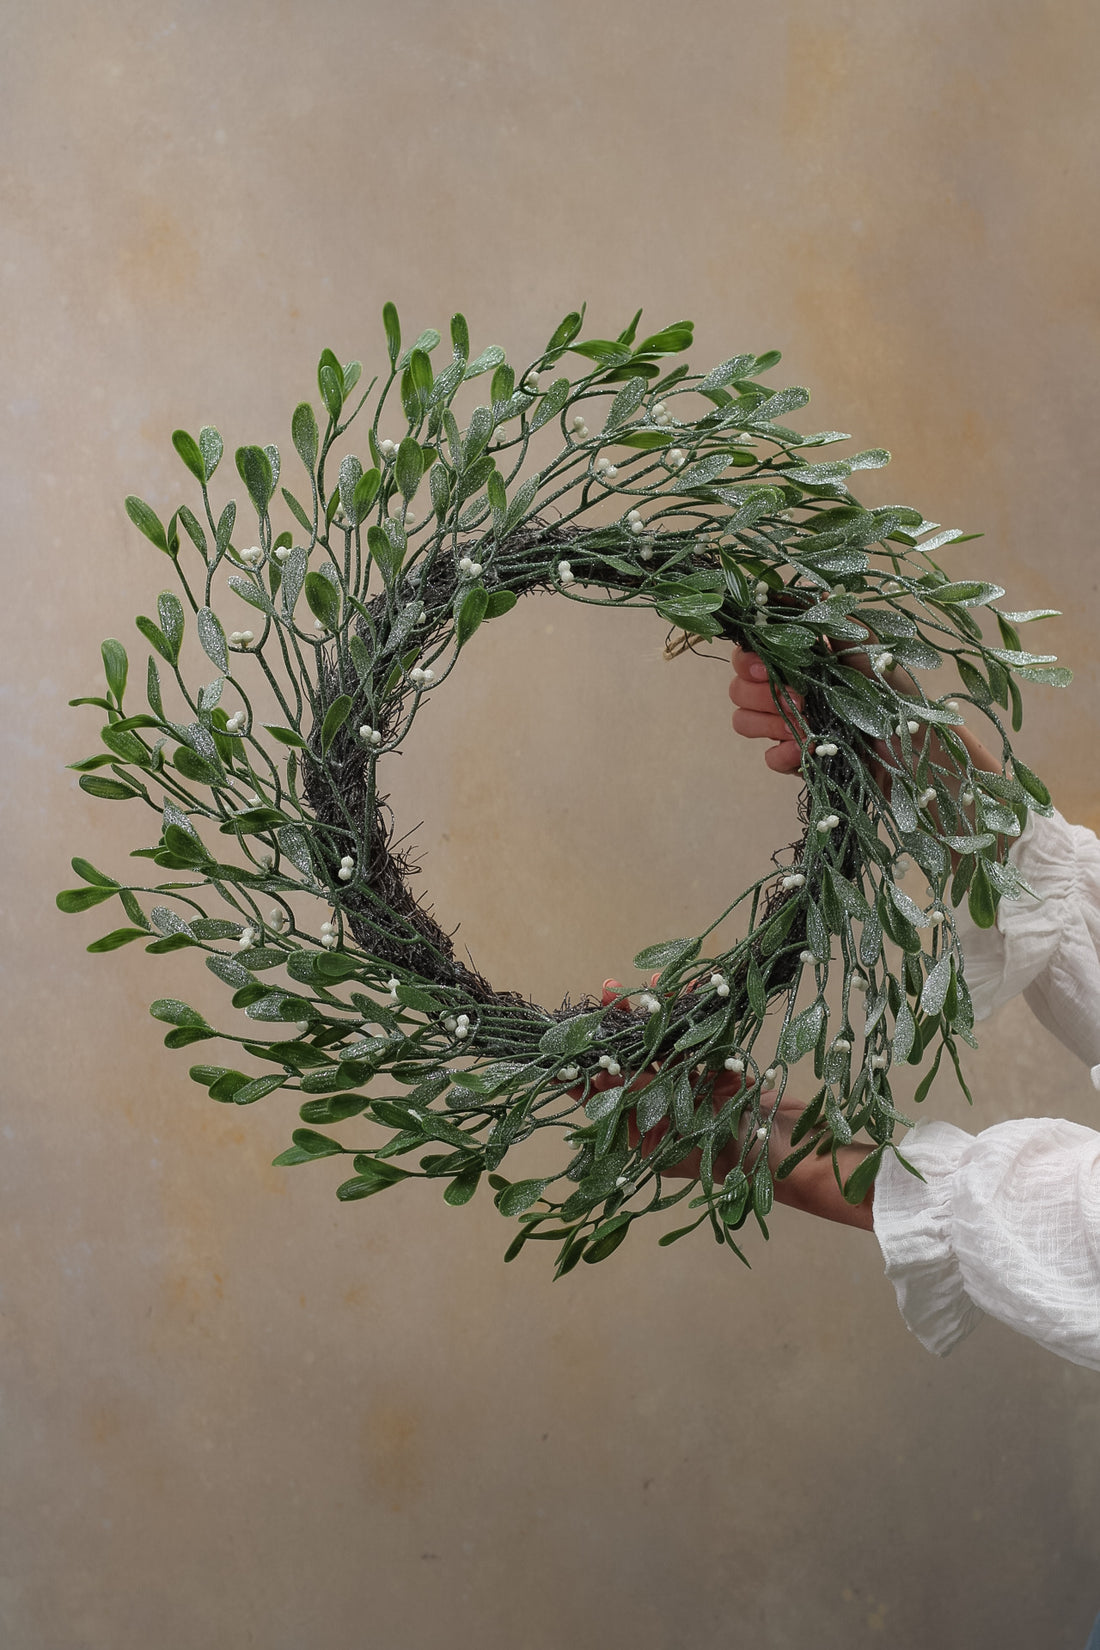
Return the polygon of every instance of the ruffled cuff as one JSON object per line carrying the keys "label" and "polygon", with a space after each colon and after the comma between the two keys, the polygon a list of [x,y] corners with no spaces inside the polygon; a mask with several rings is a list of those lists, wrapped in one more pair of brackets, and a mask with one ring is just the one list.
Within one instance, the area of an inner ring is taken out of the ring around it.
{"label": "ruffled cuff", "polygon": [[885,1156],[874,1187],[874,1230],[884,1257],[886,1274],[893,1284],[901,1313],[910,1329],[929,1351],[944,1357],[969,1334],[985,1316],[968,1295],[951,1238],[953,1216],[951,1204],[954,1172],[973,1137],[952,1125],[938,1121],[919,1125],[906,1136],[902,1152],[924,1178],[913,1177],[891,1153]]}
{"label": "ruffled cuff", "polygon": [[979,1021],[1021,992],[1043,1024],[1090,1067],[1093,1084],[1100,1089],[1100,844],[1091,830],[1070,824],[1056,811],[1050,817],[1031,814],[1023,831],[1010,848],[1010,861],[1035,894],[999,901],[996,925],[988,929],[977,928],[964,905],[955,912],[955,922],[965,961],[965,975]]}

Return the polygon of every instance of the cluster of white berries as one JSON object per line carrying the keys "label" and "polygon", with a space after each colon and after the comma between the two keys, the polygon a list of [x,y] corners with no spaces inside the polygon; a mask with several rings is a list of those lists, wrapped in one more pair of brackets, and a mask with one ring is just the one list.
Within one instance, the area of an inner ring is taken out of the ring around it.
{"label": "cluster of white berries", "polygon": [[918,799],[918,805],[922,808],[926,807],[936,800],[937,793],[934,787],[930,786],[923,791]]}
{"label": "cluster of white berries", "polygon": [[641,514],[636,508],[627,512],[626,521],[628,529],[634,536],[640,536],[647,530]]}
{"label": "cluster of white berries", "polygon": [[946,710],[954,712],[959,712],[961,707],[959,701],[953,699],[949,699],[944,702]]}
{"label": "cluster of white berries", "polygon": [[716,996],[723,999],[730,995],[730,987],[727,979],[721,972],[714,972],[710,977],[710,985],[714,988]]}
{"label": "cluster of white berries", "polygon": [[230,633],[228,640],[231,646],[238,646],[247,647],[254,641],[254,633],[247,629],[242,631],[234,631]]}
{"label": "cluster of white berries", "polygon": [[756,1131],[756,1138],[761,1141],[767,1140],[768,1135],[768,1129],[766,1125],[761,1125]]}
{"label": "cluster of white berries", "polygon": [[871,660],[871,666],[876,674],[881,674],[893,668],[895,662],[893,654],[886,650],[880,650],[874,654]]}
{"label": "cluster of white berries", "polygon": [[686,462],[688,457],[687,453],[683,448],[675,447],[670,449],[666,455],[666,464],[668,468],[675,470],[681,469]]}
{"label": "cluster of white berries", "polygon": [[851,978],[850,985],[851,989],[859,993],[866,993],[869,989],[869,983],[862,975],[855,975]]}
{"label": "cluster of white berries", "polygon": [[869,1063],[871,1070],[883,1070],[887,1068],[889,1063],[888,1055],[880,1053],[872,1055]]}
{"label": "cluster of white berries", "polygon": [[225,730],[227,733],[236,734],[242,731],[246,722],[246,716],[244,710],[235,713],[228,718],[226,723]]}
{"label": "cluster of white berries", "polygon": [[761,579],[756,582],[754,593],[754,600],[757,606],[766,606],[769,598],[770,588],[765,579]]}
{"label": "cluster of white berries", "polygon": [[799,888],[803,886],[805,882],[805,875],[799,872],[794,872],[784,876],[781,881],[781,888],[784,890],[790,890]]}
{"label": "cluster of white berries", "polygon": [[571,429],[575,437],[582,440],[588,437],[589,433],[588,427],[582,415],[576,413],[571,420]]}
{"label": "cluster of white berries", "polygon": [[724,1059],[724,1069],[735,1074],[743,1074],[745,1067],[745,1063],[743,1058],[736,1056],[731,1056]]}
{"label": "cluster of white berries", "polygon": [[945,915],[942,910],[936,909],[931,912],[928,916],[928,921],[929,925],[935,928],[941,926],[945,920]]}
{"label": "cluster of white berries", "polygon": [[777,1075],[777,1068],[773,1067],[766,1068],[761,1076],[761,1083],[762,1087],[767,1088],[773,1086]]}
{"label": "cluster of white berries", "polygon": [[814,754],[819,757],[830,757],[835,756],[838,752],[838,748],[835,742],[829,741],[815,745]]}
{"label": "cluster of white berries", "polygon": [[247,565],[256,568],[262,563],[264,556],[264,551],[259,545],[239,550],[239,559]]}
{"label": "cluster of white berries", "polygon": [[637,1005],[640,1010],[648,1015],[652,1015],[661,1011],[661,1004],[658,998],[649,992],[642,992],[637,999]]}
{"label": "cluster of white berries", "polygon": [[280,565],[284,564],[289,558],[292,552],[292,546],[281,546],[275,549],[274,554],[276,560]]}
{"label": "cluster of white berries", "polygon": [[975,793],[969,789],[961,791],[960,800],[964,806],[972,806],[975,800]]}
{"label": "cluster of white berries", "polygon": [[434,671],[429,668],[423,668],[415,665],[409,672],[410,681],[419,686],[423,686],[429,684],[434,678]]}
{"label": "cluster of white berries", "polygon": [[260,936],[254,928],[250,926],[246,926],[242,931],[237,941],[239,949],[244,950],[252,948]]}
{"label": "cluster of white berries", "polygon": [[661,427],[667,427],[673,422],[664,402],[658,402],[651,410],[653,419],[656,424]]}
{"label": "cluster of white berries", "polygon": [[594,468],[596,474],[608,478],[612,478],[617,475],[617,467],[608,459],[604,457],[600,457],[595,461]]}
{"label": "cluster of white berries", "polygon": [[606,1070],[610,1076],[616,1076],[621,1074],[621,1065],[609,1055],[602,1055],[599,1059],[599,1064],[602,1069]]}
{"label": "cluster of white berries", "polygon": [[920,724],[914,720],[910,719],[905,722],[898,721],[896,730],[899,735],[903,734],[907,728],[909,735],[916,735],[919,731]]}
{"label": "cluster of white berries", "polygon": [[852,1045],[849,1039],[842,1036],[835,1038],[832,1044],[832,1048],[837,1051],[844,1053],[851,1052]]}
{"label": "cluster of white berries", "polygon": [[538,393],[540,386],[538,373],[531,369],[523,379],[522,388],[528,392],[533,394]]}
{"label": "cluster of white berries", "polygon": [[379,451],[381,456],[386,459],[392,458],[396,455],[398,448],[398,444],[388,439],[384,439],[379,444]]}
{"label": "cluster of white berries", "polygon": [[799,955],[799,961],[804,965],[814,964],[816,960],[814,953],[807,949],[803,949]]}
{"label": "cluster of white berries", "polygon": [[579,1076],[579,1068],[575,1065],[569,1065],[562,1068],[558,1073],[558,1080],[565,1082],[574,1082]]}
{"label": "cluster of white berries", "polygon": [[567,585],[574,582],[574,575],[571,568],[571,564],[566,560],[562,560],[557,565],[557,575],[562,585]]}
{"label": "cluster of white berries", "polygon": [[334,949],[338,943],[338,928],[336,923],[330,919],[321,924],[321,945],[328,949]]}
{"label": "cluster of white berries", "polygon": [[289,921],[287,914],[282,908],[272,908],[268,917],[268,927],[276,934],[282,933],[288,925]]}
{"label": "cluster of white berries", "polygon": [[353,880],[355,869],[355,860],[352,855],[347,854],[341,857],[340,867],[337,873],[338,879],[346,883]]}
{"label": "cluster of white berries", "polygon": [[819,834],[823,835],[827,834],[836,828],[840,823],[839,817],[834,812],[826,815],[816,823],[816,829]]}
{"label": "cluster of white berries", "polygon": [[365,723],[359,727],[359,736],[367,743],[373,746],[379,746],[382,742],[382,736],[381,731]]}
{"label": "cluster of white berries", "polygon": [[445,1022],[445,1028],[453,1034],[457,1040],[465,1040],[469,1034],[469,1015],[462,1013],[455,1018],[448,1018]]}
{"label": "cluster of white berries", "polygon": [[460,559],[458,565],[460,571],[468,576],[475,577],[479,576],[483,570],[482,564],[473,560],[467,555],[463,555]]}

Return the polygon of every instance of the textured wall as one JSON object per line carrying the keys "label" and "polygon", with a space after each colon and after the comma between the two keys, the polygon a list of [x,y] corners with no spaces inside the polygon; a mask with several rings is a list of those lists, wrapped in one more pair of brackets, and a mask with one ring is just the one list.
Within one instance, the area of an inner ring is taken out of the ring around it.
{"label": "textured wall", "polygon": [[[183,494],[169,431],[216,421],[228,442],[280,440],[323,346],[377,360],[382,301],[397,298],[410,335],[463,307],[476,337],[522,356],[582,297],[598,333],[620,327],[639,302],[653,325],[692,315],[699,362],[779,345],[778,381],[810,384],[818,417],[898,454],[873,494],[984,532],[951,565],[1007,584],[1016,606],[1066,606],[1046,635],[1079,676],[1070,697],[1034,688],[1021,747],[1069,814],[1098,826],[1095,567],[1086,462],[1096,443],[1095,125],[1100,14],[1081,0],[784,1],[765,9],[736,0],[465,0],[53,4],[7,6],[3,38],[4,515],[7,601],[4,1209],[4,1467],[0,1640],[15,1650],[206,1650],[206,1646],[701,1650],[736,1644],[1077,1650],[1100,1603],[1100,1383],[991,1324],[941,1364],[901,1324],[872,1238],[785,1215],[746,1273],[702,1238],[664,1252],[640,1235],[609,1263],[552,1287],[542,1252],[502,1268],[506,1227],[482,1199],[460,1214],[423,1187],[360,1207],[335,1204],[331,1168],[273,1171],[293,1113],[277,1099],[242,1116],[210,1104],[144,1012],[149,999],[200,981],[187,956],[89,958],[81,947],[107,926],[53,911],[74,851],[117,870],[136,821],[84,796],[62,764],[94,749],[95,712],[65,707],[99,679],[98,643],[149,610],[166,568],[124,519],[130,490],[168,512]],[[660,661],[661,627],[545,602],[529,602],[485,638],[419,725],[393,794],[427,851],[425,886],[491,976],[548,1000],[622,971],[639,944],[700,926],[794,828],[795,793],[729,734],[723,665]],[[1097,1118],[1087,1078],[1018,1005],[1000,1015],[971,1061],[979,1125],[1023,1112]],[[928,1110],[966,1124],[966,1106],[946,1083]]]}

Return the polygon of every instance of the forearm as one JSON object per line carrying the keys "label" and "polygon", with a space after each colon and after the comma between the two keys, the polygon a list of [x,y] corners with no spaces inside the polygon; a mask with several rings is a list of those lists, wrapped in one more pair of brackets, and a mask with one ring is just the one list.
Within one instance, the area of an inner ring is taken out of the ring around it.
{"label": "forearm", "polygon": [[[797,1166],[790,1176],[775,1183],[775,1200],[823,1219],[869,1231],[873,1230],[873,1185],[860,1204],[853,1205],[846,1200],[834,1172],[832,1158],[830,1154],[823,1157],[812,1155]],[[846,1182],[872,1149],[868,1146],[852,1144],[838,1149],[837,1155],[842,1181]]]}

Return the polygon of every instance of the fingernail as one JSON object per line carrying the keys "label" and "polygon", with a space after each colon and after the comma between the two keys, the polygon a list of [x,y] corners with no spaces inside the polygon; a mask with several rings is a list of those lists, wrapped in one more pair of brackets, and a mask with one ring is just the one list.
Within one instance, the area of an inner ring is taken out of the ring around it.
{"label": "fingernail", "polygon": [[761,663],[755,663],[750,668],[750,677],[755,680],[766,680],[767,676],[767,670],[765,665]]}
{"label": "fingernail", "polygon": [[621,983],[617,980],[609,978],[603,982],[602,989],[606,991],[611,990],[616,990],[621,989]]}

